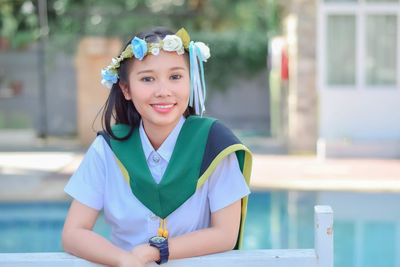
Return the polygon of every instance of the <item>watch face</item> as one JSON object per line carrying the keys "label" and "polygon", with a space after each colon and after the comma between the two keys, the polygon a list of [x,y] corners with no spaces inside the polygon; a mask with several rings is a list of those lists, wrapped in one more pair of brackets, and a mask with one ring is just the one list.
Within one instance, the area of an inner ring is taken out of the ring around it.
{"label": "watch face", "polygon": [[163,243],[167,238],[160,236],[155,236],[150,239],[150,240],[155,243]]}

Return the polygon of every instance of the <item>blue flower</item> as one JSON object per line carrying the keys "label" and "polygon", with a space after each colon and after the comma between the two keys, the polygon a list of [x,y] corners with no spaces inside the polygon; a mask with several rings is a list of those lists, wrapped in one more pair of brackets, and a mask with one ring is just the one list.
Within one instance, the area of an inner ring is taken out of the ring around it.
{"label": "blue flower", "polygon": [[107,81],[112,83],[116,83],[118,82],[118,78],[119,78],[117,73],[112,74],[110,70],[102,70],[101,73],[102,78]]}
{"label": "blue flower", "polygon": [[137,37],[135,37],[131,42],[133,54],[137,59],[142,60],[145,55],[146,55],[147,51],[147,43],[143,40]]}

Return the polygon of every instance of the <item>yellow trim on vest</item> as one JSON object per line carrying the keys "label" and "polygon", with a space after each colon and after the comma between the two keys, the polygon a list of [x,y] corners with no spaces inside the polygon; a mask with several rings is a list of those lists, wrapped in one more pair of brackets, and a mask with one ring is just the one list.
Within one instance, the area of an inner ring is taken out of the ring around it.
{"label": "yellow trim on vest", "polygon": [[[241,219],[241,223],[239,235],[238,248],[240,251],[242,245],[243,235],[245,220],[247,214],[247,210],[248,196],[247,196],[242,199]],[[249,150],[245,150],[245,154],[243,170],[243,175],[245,179],[248,186],[250,186],[250,181],[252,162],[252,156]]]}
{"label": "yellow trim on vest", "polygon": [[129,187],[130,185],[130,177],[128,172],[124,166],[116,156],[114,153],[114,156],[120,169],[123,176],[123,177],[127,183],[128,185]]}
{"label": "yellow trim on vest", "polygon": [[243,234],[244,228],[245,220],[247,213],[247,208],[248,196],[247,196],[242,199],[241,220],[240,231],[238,237],[239,238],[238,243],[238,250],[242,249],[241,248],[243,238]]}
{"label": "yellow trim on vest", "polygon": [[[197,185],[196,190],[200,188],[206,181],[210,176],[220,162],[228,155],[239,150],[244,150],[245,154],[243,166],[243,175],[248,186],[250,186],[250,179],[252,163],[252,156],[250,150],[242,144],[236,144],[230,146],[226,148],[217,155],[207,169],[199,179]],[[247,212],[247,208],[248,196],[242,198],[241,205],[242,203],[241,214],[241,223],[239,235],[238,245],[238,249],[241,249],[241,247],[243,236],[244,225]]]}
{"label": "yellow trim on vest", "polygon": [[[236,144],[228,147],[221,151],[214,159],[211,163],[207,169],[198,180],[196,190],[200,188],[206,181],[215,169],[220,162],[228,155],[239,150],[244,150],[245,152],[245,158],[243,171],[243,175],[245,179],[247,184],[249,185],[251,169],[251,163],[252,163],[251,154],[249,150],[242,144]],[[245,160],[249,157],[251,159],[247,160]],[[246,166],[246,165],[250,165],[250,166]]]}

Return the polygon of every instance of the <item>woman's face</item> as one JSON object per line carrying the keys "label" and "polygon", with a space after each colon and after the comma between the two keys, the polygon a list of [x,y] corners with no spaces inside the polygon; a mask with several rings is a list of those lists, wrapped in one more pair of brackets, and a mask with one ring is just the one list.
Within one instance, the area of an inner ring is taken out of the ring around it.
{"label": "woman's face", "polygon": [[124,95],[127,100],[132,100],[135,107],[141,116],[145,129],[156,129],[160,127],[170,130],[176,125],[187,108],[190,94],[190,80],[188,64],[184,55],[179,55],[175,52],[165,52],[162,49],[158,55],[146,55],[142,61],[135,59],[129,73],[128,80],[128,85],[120,83]]}

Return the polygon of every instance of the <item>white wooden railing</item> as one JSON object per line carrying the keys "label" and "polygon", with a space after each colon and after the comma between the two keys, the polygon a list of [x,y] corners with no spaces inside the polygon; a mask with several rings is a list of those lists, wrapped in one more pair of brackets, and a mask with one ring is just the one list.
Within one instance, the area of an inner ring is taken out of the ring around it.
{"label": "white wooden railing", "polygon": [[[261,250],[246,250],[234,251],[198,257],[170,261],[163,266],[168,267],[220,267],[224,266],[237,267],[266,267],[333,267],[333,212],[330,206],[315,206],[315,220],[314,224],[315,240],[315,249]],[[76,257],[66,253],[0,253],[0,267],[63,267],[97,267],[101,266]],[[154,263],[149,263],[147,267],[155,267],[159,265]]]}

